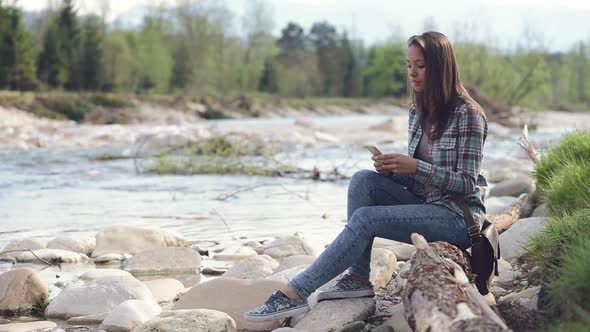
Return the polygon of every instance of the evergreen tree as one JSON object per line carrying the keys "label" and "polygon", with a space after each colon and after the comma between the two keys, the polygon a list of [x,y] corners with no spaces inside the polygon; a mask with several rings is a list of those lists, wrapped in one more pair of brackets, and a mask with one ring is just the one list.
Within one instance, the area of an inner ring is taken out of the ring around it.
{"label": "evergreen tree", "polygon": [[17,90],[28,90],[36,88],[35,65],[35,53],[34,44],[31,36],[25,29],[22,18],[22,14],[20,10],[14,7],[3,7],[0,1],[0,88],[5,88]]}
{"label": "evergreen tree", "polygon": [[60,45],[63,49],[66,61],[66,65],[68,69],[68,79],[65,84],[66,89],[75,90],[81,88],[80,55],[80,35],[81,35],[77,17],[77,11],[74,9],[73,0],[64,0],[63,5],[58,14],[57,21],[58,32],[59,30]]}
{"label": "evergreen tree", "polygon": [[338,35],[335,27],[327,22],[321,22],[313,24],[309,34],[309,38],[314,48],[318,68],[321,76],[322,86],[320,94],[326,96],[330,96],[339,95],[342,91],[342,74],[340,66],[341,62],[340,54],[338,46]]}
{"label": "evergreen tree", "polygon": [[274,94],[279,92],[278,79],[278,70],[276,62],[270,57],[268,57],[265,59],[263,71],[259,83],[259,87],[258,87],[260,91]]}
{"label": "evergreen tree", "polygon": [[85,90],[100,90],[102,87],[102,80],[103,70],[102,66],[103,60],[103,22],[101,18],[97,16],[89,16],[86,20],[83,26],[83,38],[80,62],[80,87]]}
{"label": "evergreen tree", "polygon": [[172,89],[185,90],[189,86],[194,75],[194,71],[190,51],[188,45],[183,41],[178,41],[172,56],[173,60],[173,65],[171,78],[170,85]]}
{"label": "evergreen tree", "polygon": [[69,78],[69,73],[67,57],[64,47],[62,47],[62,39],[60,35],[59,29],[55,23],[52,23],[48,28],[43,39],[43,47],[38,59],[38,76],[40,80],[55,88],[62,88]]}

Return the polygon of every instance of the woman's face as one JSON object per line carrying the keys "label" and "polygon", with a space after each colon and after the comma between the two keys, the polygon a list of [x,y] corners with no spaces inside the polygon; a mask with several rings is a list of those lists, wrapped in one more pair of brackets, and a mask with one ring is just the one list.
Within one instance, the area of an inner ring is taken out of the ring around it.
{"label": "woman's face", "polygon": [[423,92],[425,88],[426,84],[426,62],[422,50],[418,46],[413,45],[409,47],[406,61],[408,73],[408,78],[410,81],[411,85],[416,92]]}

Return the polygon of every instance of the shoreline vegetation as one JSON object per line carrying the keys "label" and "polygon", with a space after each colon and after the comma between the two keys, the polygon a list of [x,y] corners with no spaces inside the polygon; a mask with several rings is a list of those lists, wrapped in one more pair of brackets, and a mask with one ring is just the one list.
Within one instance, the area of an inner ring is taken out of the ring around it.
{"label": "shoreline vegetation", "polygon": [[547,204],[548,222],[542,231],[532,238],[526,250],[519,258],[519,262],[528,265],[526,273],[533,284],[541,286],[538,309],[547,314],[546,322],[551,322],[548,331],[586,331],[590,323],[590,302],[587,296],[590,292],[590,246],[590,131],[569,133],[542,158],[533,173],[538,185],[536,193],[537,200]]}

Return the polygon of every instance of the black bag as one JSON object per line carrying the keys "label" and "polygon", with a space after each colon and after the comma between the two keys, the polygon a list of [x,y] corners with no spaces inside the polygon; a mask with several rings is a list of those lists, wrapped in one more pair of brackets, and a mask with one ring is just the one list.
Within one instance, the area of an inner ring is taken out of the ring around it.
{"label": "black bag", "polygon": [[488,295],[494,275],[498,276],[498,260],[500,256],[499,234],[493,223],[486,218],[480,230],[479,225],[475,223],[473,216],[462,196],[455,196],[451,198],[459,207],[462,211],[468,228],[470,239],[470,252],[469,259],[472,273],[476,275],[475,283],[481,295]]}

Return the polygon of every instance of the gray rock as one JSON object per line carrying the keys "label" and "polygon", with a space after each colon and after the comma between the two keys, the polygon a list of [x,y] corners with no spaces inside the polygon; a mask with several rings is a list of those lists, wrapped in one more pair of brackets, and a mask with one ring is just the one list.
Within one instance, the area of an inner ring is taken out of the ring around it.
{"label": "gray rock", "polygon": [[490,189],[489,194],[490,197],[512,196],[517,197],[524,193],[533,193],[535,190],[535,184],[534,180],[531,176],[520,174],[513,179],[503,181],[497,184]]}
{"label": "gray rock", "polygon": [[249,247],[245,246],[240,247],[230,247],[225,249],[221,252],[215,255],[213,258],[218,261],[240,261],[250,257],[254,257],[259,254],[253,249]]}
{"label": "gray rock", "polygon": [[61,318],[67,319],[72,317],[99,314],[109,312],[118,305],[127,300],[140,300],[148,302],[157,303],[151,292],[144,284],[135,278],[127,277],[102,277],[81,286],[67,287],[52,300],[45,311],[46,317]]}
{"label": "gray rock", "polygon": [[133,277],[129,272],[118,269],[93,269],[95,270],[90,270],[86,272],[79,276],[79,279],[85,281],[90,281],[95,280],[99,278],[106,277]]}
{"label": "gray rock", "polygon": [[96,236],[96,246],[92,254],[94,258],[108,254],[121,254],[128,253],[133,255],[143,251],[165,247],[186,247],[189,243],[181,236],[171,231],[156,229],[141,228],[122,226],[114,226],[100,230]]}
{"label": "gray rock", "polygon": [[309,312],[304,316],[302,320],[296,323],[295,328],[317,332],[331,332],[349,324],[359,321],[365,321],[369,316],[375,312],[375,300],[367,298],[357,298],[353,299],[348,299],[325,301],[320,302]]}
{"label": "gray rock", "polygon": [[371,332],[392,332],[396,331],[394,328],[388,325],[381,325],[379,326],[374,328],[368,331]]}
{"label": "gray rock", "polygon": [[75,236],[69,235],[67,236],[59,236],[55,238],[48,242],[46,248],[51,249],[60,249],[84,254],[90,256],[96,245],[96,237],[91,237]]}
{"label": "gray rock", "polygon": [[159,248],[141,252],[123,262],[123,269],[135,275],[153,275],[176,274],[188,273],[193,274],[200,269],[201,257],[197,251],[187,247],[168,247],[164,248]]}
{"label": "gray rock", "polygon": [[160,314],[162,310],[158,305],[152,302],[146,302],[138,300],[127,300],[116,307],[108,314],[98,328],[110,332],[129,332],[134,328],[144,323]]}
{"label": "gray rock", "polygon": [[363,321],[357,321],[348,324],[337,329],[336,332],[358,332],[363,330],[366,325],[367,324]]}
{"label": "gray rock", "polygon": [[[1,250],[1,252],[17,250],[29,250],[27,249],[33,250],[44,249],[46,246],[48,241],[45,239],[32,238],[34,239],[20,239],[9,242],[7,246]],[[16,258],[23,252],[15,251],[13,252],[7,253],[0,255],[0,258]]]}
{"label": "gray rock", "polygon": [[207,309],[218,310],[226,313],[232,317],[235,322],[238,329],[242,329],[258,331],[267,331],[280,327],[279,320],[266,322],[248,322],[243,318],[244,313],[257,307],[263,304],[266,300],[276,289],[280,289],[287,284],[281,281],[262,279],[264,280],[253,280],[229,278],[216,278],[202,283],[193,287],[181,297],[177,303],[173,306],[172,310],[189,309]]}
{"label": "gray rock", "polygon": [[486,213],[489,215],[496,215],[501,213],[508,208],[515,202],[517,201],[517,197],[509,196],[504,196],[500,197],[491,197],[485,200]]}
{"label": "gray rock", "polygon": [[307,255],[294,255],[285,258],[280,261],[278,267],[272,273],[277,273],[288,269],[302,265],[309,265],[317,259],[313,256]]}
{"label": "gray rock", "polygon": [[95,258],[95,263],[98,264],[104,264],[112,262],[124,261],[127,258],[121,254],[104,254],[106,255],[101,255]]}
{"label": "gray rock", "polygon": [[392,310],[392,316],[384,322],[380,327],[391,327],[394,331],[399,332],[413,332],[409,325],[404,315],[404,307],[401,303],[394,306]]}
{"label": "gray rock", "polygon": [[287,236],[278,238],[269,244],[265,250],[264,249],[264,254],[268,255],[276,259],[279,259],[295,255],[307,255],[316,256],[311,246],[304,241],[300,238],[296,236]]}
{"label": "gray rock", "polygon": [[242,260],[222,275],[224,277],[247,279],[264,279],[272,274],[279,264],[275,259],[267,255],[262,255],[253,257]]}
{"label": "gray rock", "polygon": [[521,219],[500,235],[501,256],[509,262],[523,252],[525,246],[530,242],[530,238],[541,232],[547,222],[546,218],[535,217],[529,218]]}
{"label": "gray rock", "polygon": [[226,313],[214,310],[200,309],[196,310],[176,310],[163,312],[157,317],[133,329],[132,332],[174,331],[175,332],[193,332],[197,331],[218,332],[237,332],[236,325],[233,319]]}
{"label": "gray rock", "polygon": [[49,262],[56,260],[62,263],[75,263],[86,262],[89,258],[85,254],[69,251],[58,249],[38,249],[31,252],[27,251],[23,252],[17,257],[17,261],[22,262],[28,262],[43,263],[42,259]]}
{"label": "gray rock", "polygon": [[171,302],[184,292],[184,285],[179,281],[175,279],[165,278],[167,279],[160,279],[144,281],[144,284],[149,288],[153,295],[159,303]]}
{"label": "gray rock", "polygon": [[18,323],[14,323],[4,324],[0,325],[0,332],[20,332],[41,331],[45,331],[51,329],[53,329],[57,327],[56,323],[48,321],[33,321],[35,322]]}
{"label": "gray rock", "polygon": [[546,217],[547,215],[547,203],[543,203],[535,208],[531,214],[530,217]]}
{"label": "gray rock", "polygon": [[301,265],[270,275],[267,279],[281,281],[287,283],[298,274],[304,271],[309,265]]}
{"label": "gray rock", "polygon": [[526,289],[517,293],[513,293],[499,298],[498,302],[504,303],[505,302],[511,303],[515,303],[529,310],[537,310],[538,302],[538,298],[541,286],[535,286]]}
{"label": "gray rock", "polygon": [[79,316],[73,317],[67,320],[68,325],[97,325],[101,324],[108,314],[107,312],[99,314],[91,315]]}

